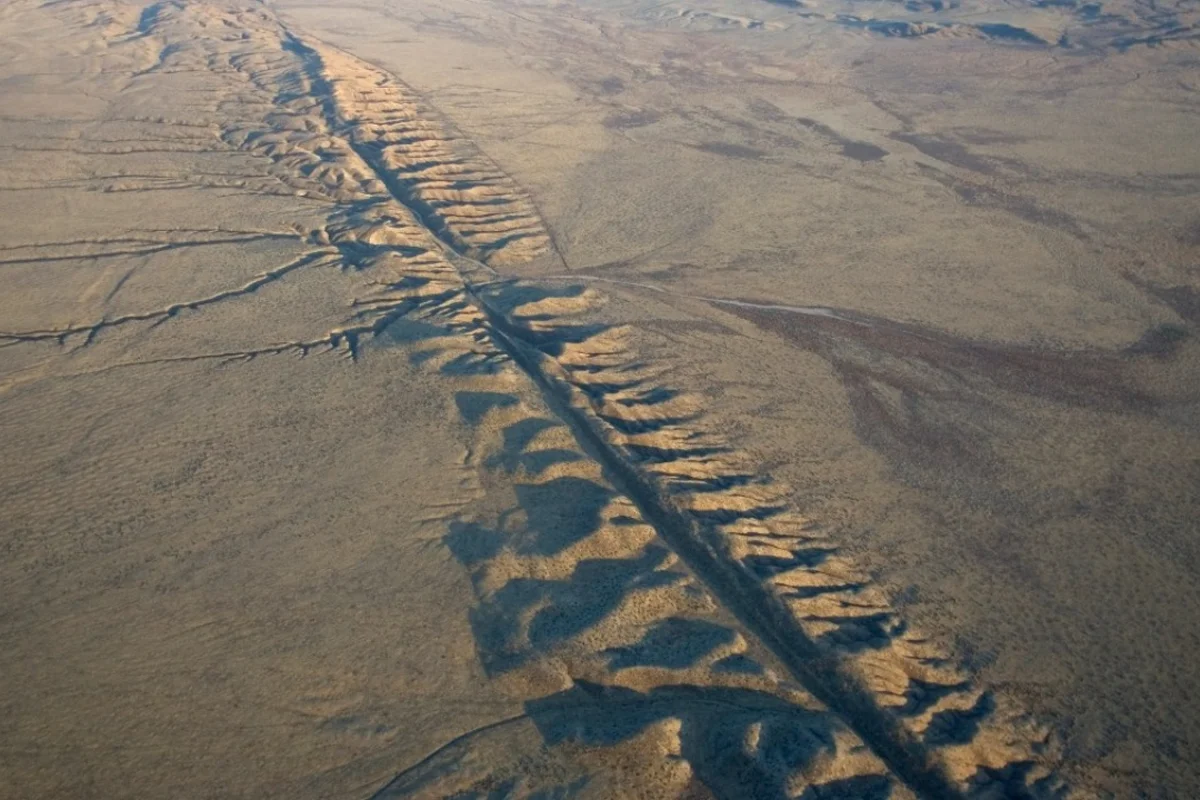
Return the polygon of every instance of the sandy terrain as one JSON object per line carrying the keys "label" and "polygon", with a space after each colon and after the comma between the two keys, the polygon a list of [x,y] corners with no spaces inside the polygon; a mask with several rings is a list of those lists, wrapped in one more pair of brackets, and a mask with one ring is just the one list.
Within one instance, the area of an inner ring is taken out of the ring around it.
{"label": "sandy terrain", "polygon": [[1187,798],[1200,792],[1200,297],[1200,11],[1194,3],[827,0],[646,1],[416,0],[11,0],[0,8],[0,544],[1,797]]}

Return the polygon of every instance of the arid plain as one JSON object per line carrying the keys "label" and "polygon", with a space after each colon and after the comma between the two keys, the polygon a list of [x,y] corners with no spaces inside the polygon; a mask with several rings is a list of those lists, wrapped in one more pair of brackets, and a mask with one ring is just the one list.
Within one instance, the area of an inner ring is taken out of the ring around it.
{"label": "arid plain", "polygon": [[580,0],[8,0],[0,19],[0,798],[368,798],[1192,798],[1200,790],[1200,5],[1129,0]]}

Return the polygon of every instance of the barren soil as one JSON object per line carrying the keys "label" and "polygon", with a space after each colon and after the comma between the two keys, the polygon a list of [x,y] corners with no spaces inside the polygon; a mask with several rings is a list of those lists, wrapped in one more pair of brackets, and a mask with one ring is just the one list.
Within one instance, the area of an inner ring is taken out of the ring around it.
{"label": "barren soil", "polygon": [[1200,25],[1195,1],[593,0],[14,0],[0,4],[0,659],[0,797],[961,798],[1194,797],[1200,791]]}

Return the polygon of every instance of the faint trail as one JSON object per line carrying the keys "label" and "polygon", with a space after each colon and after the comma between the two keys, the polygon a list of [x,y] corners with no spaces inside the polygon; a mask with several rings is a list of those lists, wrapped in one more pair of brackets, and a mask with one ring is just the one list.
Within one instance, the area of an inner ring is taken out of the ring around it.
{"label": "faint trail", "polygon": [[234,298],[252,294],[260,288],[302,268],[319,264],[334,257],[336,253],[330,250],[319,250],[305,255],[273,270],[263,273],[242,286],[222,291],[208,297],[172,304],[166,308],[124,315],[87,324],[54,329],[8,332],[0,332],[0,341],[11,342],[27,342],[54,341],[62,345],[71,336],[86,334],[85,344],[91,344],[102,331],[129,323],[151,321],[156,325],[175,317],[184,310],[196,310]]}
{"label": "faint trail", "polygon": [[418,770],[441,754],[479,734],[498,729],[523,720],[528,719],[528,714],[522,713],[471,729],[450,740],[418,761],[403,769],[386,784],[371,795],[370,799],[381,798],[387,796],[392,785],[402,780],[408,775]]}
{"label": "faint trail", "polygon": [[141,240],[133,239],[89,242],[85,241],[57,244],[59,243],[14,246],[0,251],[5,252],[20,249],[79,246],[86,244],[100,244],[123,242],[146,242],[146,247],[64,255],[52,255],[21,258],[0,258],[0,266],[27,265],[68,261],[88,261],[108,258],[151,255],[177,249],[247,243],[264,240],[296,240],[295,234],[246,234],[227,238],[198,241],[163,242],[151,244],[149,240]]}

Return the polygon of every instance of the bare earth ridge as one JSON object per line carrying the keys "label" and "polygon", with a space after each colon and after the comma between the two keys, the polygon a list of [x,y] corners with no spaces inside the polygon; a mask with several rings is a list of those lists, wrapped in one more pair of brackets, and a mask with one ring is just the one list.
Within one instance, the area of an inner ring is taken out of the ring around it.
{"label": "bare earth ridge", "polygon": [[[16,0],[0,7],[0,203],[0,402],[2,563],[0,797],[486,797],[953,798],[1184,797],[1197,789],[1200,429],[1197,423],[1200,221],[1192,8],[1136,4],[738,3],[373,2],[343,6],[318,0]],[[1083,94],[1126,68],[1153,77],[1133,94],[1146,113],[1083,136],[1098,112]],[[1027,84],[1051,104],[1017,114]],[[961,65],[954,87],[936,85],[940,63]],[[1132,148],[1138,126],[1154,125],[1155,141]]]}

